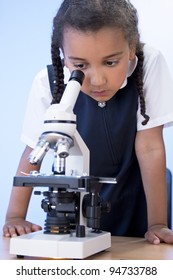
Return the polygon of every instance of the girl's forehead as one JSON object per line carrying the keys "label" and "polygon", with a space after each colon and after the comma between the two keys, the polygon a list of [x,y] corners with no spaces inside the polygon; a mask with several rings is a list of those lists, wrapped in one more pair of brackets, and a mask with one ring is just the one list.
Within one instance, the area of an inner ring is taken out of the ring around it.
{"label": "girl's forehead", "polygon": [[63,37],[63,47],[64,51],[67,50],[75,48],[78,46],[83,47],[92,48],[103,47],[108,48],[108,49],[113,47],[113,48],[117,47],[118,48],[124,44],[128,45],[128,43],[124,36],[124,35],[121,29],[113,28],[106,28],[106,27],[94,32],[92,31],[83,31],[69,28],[65,30]]}

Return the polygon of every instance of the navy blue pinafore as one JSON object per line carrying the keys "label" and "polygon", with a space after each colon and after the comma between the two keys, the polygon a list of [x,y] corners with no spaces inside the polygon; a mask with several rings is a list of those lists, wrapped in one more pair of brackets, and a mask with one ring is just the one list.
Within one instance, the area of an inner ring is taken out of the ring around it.
{"label": "navy blue pinafore", "polygon": [[126,86],[118,91],[110,100],[106,102],[106,106],[102,108],[99,107],[97,102],[82,92],[80,93],[73,112],[77,115],[77,129],[90,151],[90,175],[105,177],[116,177],[118,184],[104,184],[100,194],[103,200],[111,203],[111,212],[103,215],[101,222],[101,229],[111,232],[112,235],[131,236],[143,236],[147,230],[147,217],[146,202],[139,167],[135,153],[134,145],[137,127],[138,92],[133,77],[130,77]]}

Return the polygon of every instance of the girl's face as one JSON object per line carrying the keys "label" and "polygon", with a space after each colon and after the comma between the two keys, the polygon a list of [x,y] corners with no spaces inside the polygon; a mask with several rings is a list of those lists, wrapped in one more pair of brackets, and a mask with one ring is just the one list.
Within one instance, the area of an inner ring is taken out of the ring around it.
{"label": "girl's face", "polygon": [[66,29],[64,33],[63,44],[63,53],[66,67],[68,67],[71,72],[76,69],[83,70],[85,77],[81,90],[88,95],[97,101],[102,102],[107,101],[113,97],[122,85],[126,77],[129,60],[133,60],[135,57],[135,49],[130,47],[121,30],[113,28],[103,28],[96,32],[81,32],[75,29]]}

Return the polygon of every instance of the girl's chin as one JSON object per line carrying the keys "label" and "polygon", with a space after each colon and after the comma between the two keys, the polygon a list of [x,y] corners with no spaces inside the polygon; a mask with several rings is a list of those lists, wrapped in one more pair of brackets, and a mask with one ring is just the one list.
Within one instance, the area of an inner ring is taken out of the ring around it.
{"label": "girl's chin", "polygon": [[92,97],[90,94],[90,98],[91,96],[95,101],[100,102],[105,102],[111,99],[113,97],[96,97],[92,95]]}

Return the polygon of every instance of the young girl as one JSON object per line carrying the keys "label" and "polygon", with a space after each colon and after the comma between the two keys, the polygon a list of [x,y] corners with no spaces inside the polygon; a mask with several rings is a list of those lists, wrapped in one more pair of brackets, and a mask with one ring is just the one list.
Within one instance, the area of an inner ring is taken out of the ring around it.
{"label": "young girl", "polygon": [[[166,164],[162,131],[164,126],[170,124],[173,120],[173,84],[164,59],[160,53],[149,46],[141,43],[138,28],[138,20],[136,10],[128,0],[85,0],[81,1],[64,0],[54,19],[51,50],[55,76],[53,98],[50,92],[47,70],[42,70],[35,78],[28,103],[22,136],[22,140],[27,144],[20,161],[17,174],[21,175],[21,171],[28,173],[32,170],[39,170],[40,166],[33,166],[29,164],[27,157],[35,146],[40,135],[45,111],[52,103],[59,102],[64,89],[64,77],[60,51],[63,53],[65,66],[70,70],[79,69],[83,71],[85,75],[84,82],[73,112],[77,115],[77,129],[91,152],[90,175],[106,177],[117,177],[117,185],[104,184],[100,194],[104,201],[111,201],[111,212],[102,217],[101,226],[103,230],[110,231],[112,235],[133,236],[144,236],[150,243],[159,244],[160,242],[173,243],[173,233],[167,226]],[[41,227],[25,220],[32,188],[13,187],[10,201],[3,230],[5,236],[12,236],[39,230]]]}

